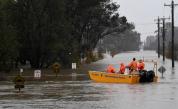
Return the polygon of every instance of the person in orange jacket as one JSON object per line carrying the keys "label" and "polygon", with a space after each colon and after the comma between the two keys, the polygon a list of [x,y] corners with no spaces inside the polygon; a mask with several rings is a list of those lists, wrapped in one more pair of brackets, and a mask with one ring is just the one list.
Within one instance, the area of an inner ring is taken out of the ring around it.
{"label": "person in orange jacket", "polygon": [[120,74],[124,74],[126,68],[124,64],[122,63],[121,62],[119,72]]}
{"label": "person in orange jacket", "polygon": [[130,70],[130,71],[137,70],[137,62],[135,58],[134,57],[132,62],[130,62],[130,64],[128,66]]}
{"label": "person in orange jacket", "polygon": [[139,60],[138,67],[139,72],[140,70],[144,70],[145,66],[144,62],[142,61],[144,60]]}
{"label": "person in orange jacket", "polygon": [[108,73],[115,73],[116,70],[115,69],[113,66],[114,65],[109,64],[111,65],[108,65],[107,70]]}

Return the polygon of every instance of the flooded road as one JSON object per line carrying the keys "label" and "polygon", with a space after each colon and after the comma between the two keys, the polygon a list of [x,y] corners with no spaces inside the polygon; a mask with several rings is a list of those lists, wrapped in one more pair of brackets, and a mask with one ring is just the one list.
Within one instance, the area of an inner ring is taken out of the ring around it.
{"label": "flooded road", "polygon": [[[128,84],[114,84],[100,83],[96,83],[86,78],[89,76],[83,72],[76,75],[77,77],[71,77],[70,79],[63,81],[57,80],[53,81],[37,82],[27,82],[25,88],[20,94],[14,90],[14,85],[10,82],[0,82],[0,108],[5,109],[132,109],[175,109],[178,105],[178,71],[176,69],[172,70],[171,65],[171,61],[167,59],[164,64],[161,60],[163,59],[157,60],[157,54],[153,51],[143,51],[139,52],[122,53],[115,56],[113,58],[108,55],[105,55],[106,58],[91,64],[92,65],[86,65],[85,67],[92,70],[104,70],[108,64],[114,64],[117,69],[120,62],[128,64],[130,60],[134,57],[137,59],[153,59],[158,61],[158,66],[164,65],[167,70],[164,75],[164,78],[159,78],[159,83],[140,84],[136,84],[132,85]],[[154,65],[150,63],[146,63],[146,69],[152,69]],[[79,76],[87,79],[79,80],[77,78]],[[175,62],[175,65],[178,66],[178,62]]]}

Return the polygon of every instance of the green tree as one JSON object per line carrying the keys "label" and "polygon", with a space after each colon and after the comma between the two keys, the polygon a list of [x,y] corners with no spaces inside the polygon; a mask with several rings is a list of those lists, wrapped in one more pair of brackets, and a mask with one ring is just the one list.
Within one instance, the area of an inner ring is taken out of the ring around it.
{"label": "green tree", "polygon": [[0,71],[8,71],[12,68],[14,64],[13,64],[16,60],[18,56],[18,47],[19,45],[17,39],[16,30],[14,26],[12,24],[11,15],[11,11],[10,13],[9,7],[13,5],[14,3],[14,1],[12,0],[0,0]]}
{"label": "green tree", "polygon": [[32,68],[41,68],[49,65],[58,60],[62,65],[69,66],[72,61],[79,61],[81,54],[84,55],[90,54],[95,47],[99,40],[106,36],[110,34],[117,33],[119,34],[132,27],[127,21],[126,17],[120,17],[117,11],[120,6],[115,3],[111,2],[111,0],[17,0],[12,3],[13,6],[10,6],[11,18],[12,22],[11,23],[15,29],[16,36],[20,45],[18,53],[19,55],[17,59],[24,65],[28,60],[30,63]]}
{"label": "green tree", "polygon": [[64,0],[18,0],[16,4],[16,8],[17,7],[15,12],[17,16],[16,17],[17,20],[16,23],[18,31],[18,35],[20,36],[19,41],[22,45],[20,49],[20,61],[25,64],[26,60],[30,62],[32,68],[40,68],[49,63],[56,58],[58,51],[64,48],[66,43],[62,43],[67,41],[63,38],[68,36],[68,32],[65,30],[68,30],[68,25],[64,18],[65,7],[64,6]]}

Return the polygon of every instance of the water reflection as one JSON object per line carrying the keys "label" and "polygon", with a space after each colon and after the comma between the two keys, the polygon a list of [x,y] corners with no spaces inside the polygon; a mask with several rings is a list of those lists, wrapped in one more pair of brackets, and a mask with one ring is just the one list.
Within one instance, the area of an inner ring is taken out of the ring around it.
{"label": "water reflection", "polygon": [[175,68],[172,68],[172,74],[175,74]]}

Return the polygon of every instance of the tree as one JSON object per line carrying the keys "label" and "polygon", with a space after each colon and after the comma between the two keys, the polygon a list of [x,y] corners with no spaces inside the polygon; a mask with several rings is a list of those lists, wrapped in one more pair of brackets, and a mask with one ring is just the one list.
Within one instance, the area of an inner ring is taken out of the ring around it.
{"label": "tree", "polygon": [[22,64],[26,64],[27,60],[29,62],[32,68],[40,68],[47,67],[54,62],[57,61],[64,66],[69,66],[72,61],[79,62],[80,57],[86,56],[91,53],[96,46],[99,40],[108,35],[116,33],[119,34],[132,27],[132,25],[128,23],[125,16],[120,17],[117,11],[120,6],[117,4],[110,1],[112,0],[8,0],[5,2],[9,1],[6,9],[4,10],[8,12],[8,24],[5,24],[6,20],[2,21],[2,25],[7,25],[8,28],[2,27],[11,33],[1,32],[5,34],[5,35],[12,34],[12,41],[9,36],[8,43],[10,43],[13,41],[17,43],[16,46],[12,46],[13,54],[15,58],[15,61],[18,61]]}
{"label": "tree", "polygon": [[[45,63],[47,63],[52,60],[55,59],[58,52],[61,48],[64,48],[66,43],[62,43],[67,33],[66,31],[67,29],[67,23],[64,18],[64,10],[65,12],[64,4],[64,0],[18,0],[16,4],[16,9],[15,13],[17,14],[16,19],[17,19],[16,23],[18,31],[18,35],[20,36],[19,41],[22,45],[20,49],[20,61],[25,64],[26,61],[29,61],[33,69],[34,68],[39,68],[43,67]],[[51,56],[55,58],[51,59]]]}
{"label": "tree", "polygon": [[67,9],[68,9],[69,15],[67,16],[72,16],[71,23],[73,26],[73,34],[78,41],[79,45],[80,52],[83,54],[87,55],[88,51],[92,51],[96,46],[96,45],[100,39],[101,39],[105,36],[112,33],[117,32],[119,33],[123,31],[130,26],[127,22],[127,21],[126,17],[119,17],[119,14],[115,12],[118,10],[119,6],[119,5],[116,4],[109,1],[111,0],[92,0],[88,1],[84,0],[73,0],[71,4],[71,0],[68,1],[70,1]]}
{"label": "tree", "polygon": [[17,58],[18,54],[18,50],[19,44],[17,40],[17,38],[16,31],[14,27],[11,23],[11,13],[9,9],[10,5],[11,7],[13,3],[14,5],[14,1],[12,0],[0,0],[0,71],[8,71],[13,67],[13,63]]}
{"label": "tree", "polygon": [[[119,29],[113,33],[108,35],[104,37],[102,43],[98,43],[97,47],[100,51],[105,52],[107,50],[113,53],[117,53],[125,51],[135,51],[139,50],[140,44],[141,44],[140,37],[140,33],[139,33],[135,31],[134,32],[134,28],[135,28],[133,24],[127,23],[125,24],[127,25],[124,25],[118,28],[121,28]],[[120,18],[123,19],[123,17]],[[126,21],[125,19],[124,21]]]}

